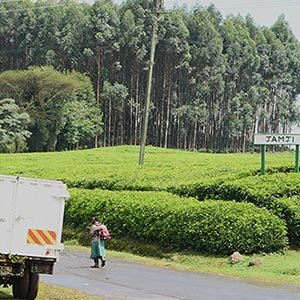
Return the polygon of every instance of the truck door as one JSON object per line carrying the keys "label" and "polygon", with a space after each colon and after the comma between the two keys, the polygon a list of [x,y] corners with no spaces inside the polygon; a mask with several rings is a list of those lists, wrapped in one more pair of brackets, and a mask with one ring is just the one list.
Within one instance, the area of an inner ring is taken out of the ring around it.
{"label": "truck door", "polygon": [[17,184],[16,202],[14,219],[13,234],[11,246],[11,253],[17,253],[21,255],[28,255],[42,257],[46,255],[46,253],[54,253],[53,251],[59,246],[60,248],[61,229],[63,217],[64,199],[59,197],[60,192],[59,190],[60,186],[46,181],[38,180],[32,180],[20,179]]}
{"label": "truck door", "polygon": [[0,245],[0,253],[5,254],[10,253],[10,244],[12,232],[12,222],[14,207],[14,200],[13,202],[15,192],[16,182],[15,177],[0,177],[0,238],[1,236]]}

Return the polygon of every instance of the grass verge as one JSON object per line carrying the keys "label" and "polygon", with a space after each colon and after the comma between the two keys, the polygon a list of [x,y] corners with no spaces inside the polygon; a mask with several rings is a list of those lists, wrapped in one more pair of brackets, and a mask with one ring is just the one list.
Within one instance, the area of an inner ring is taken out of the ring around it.
{"label": "grass verge", "polygon": [[[40,282],[38,297],[35,299],[40,300],[100,300],[102,299],[98,297],[90,296],[82,292],[72,289],[49,285],[43,282]],[[0,287],[0,299],[14,299],[12,295],[12,291],[11,287],[7,288],[4,288]]]}

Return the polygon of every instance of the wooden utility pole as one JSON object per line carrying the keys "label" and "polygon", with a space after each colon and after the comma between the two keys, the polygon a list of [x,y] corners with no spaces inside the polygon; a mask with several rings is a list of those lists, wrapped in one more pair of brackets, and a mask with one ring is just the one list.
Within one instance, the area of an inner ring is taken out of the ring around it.
{"label": "wooden utility pole", "polygon": [[150,56],[148,76],[147,83],[146,95],[146,99],[144,113],[143,125],[141,138],[140,147],[139,164],[142,165],[144,164],[145,147],[147,136],[147,135],[149,112],[151,94],[152,82],[152,78],[154,62],[155,52],[156,48],[157,40],[158,20],[159,21],[161,16],[163,5],[163,0],[154,0],[154,22],[152,32],[151,45]]}

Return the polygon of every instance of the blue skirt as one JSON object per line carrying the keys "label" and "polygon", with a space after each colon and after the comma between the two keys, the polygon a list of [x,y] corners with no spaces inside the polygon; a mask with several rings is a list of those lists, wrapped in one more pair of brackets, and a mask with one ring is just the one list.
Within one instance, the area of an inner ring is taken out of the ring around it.
{"label": "blue skirt", "polygon": [[99,242],[97,239],[96,241],[92,241],[91,248],[91,253],[90,258],[92,259],[99,258],[100,256],[100,251]]}
{"label": "blue skirt", "polygon": [[100,250],[100,255],[103,257],[105,257],[105,240],[100,240],[100,248],[99,246]]}
{"label": "blue skirt", "polygon": [[100,244],[98,240],[94,241],[92,241],[91,248],[91,254],[90,258],[93,259],[103,257],[105,257],[105,242],[104,240],[100,240]]}

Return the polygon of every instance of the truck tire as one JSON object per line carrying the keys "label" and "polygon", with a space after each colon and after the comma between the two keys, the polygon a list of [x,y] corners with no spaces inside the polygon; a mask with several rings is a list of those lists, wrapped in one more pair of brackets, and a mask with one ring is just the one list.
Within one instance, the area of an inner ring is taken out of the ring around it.
{"label": "truck tire", "polygon": [[28,271],[25,270],[24,272],[24,276],[22,277],[17,277],[14,279],[13,286],[12,291],[13,289],[13,294],[14,298],[19,299],[26,299],[28,293],[29,285],[29,275]]}
{"label": "truck tire", "polygon": [[26,300],[35,300],[37,296],[38,292],[39,282],[39,274],[37,273],[30,273],[29,281],[29,285],[28,292]]}

